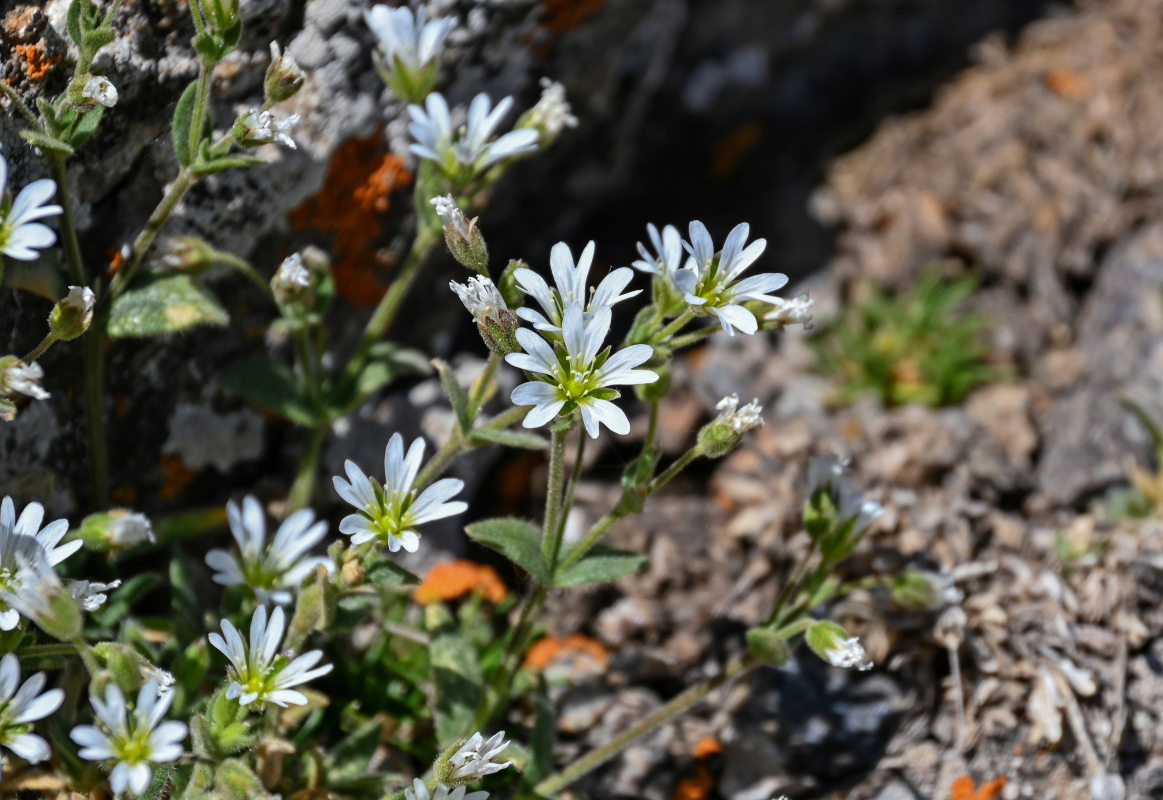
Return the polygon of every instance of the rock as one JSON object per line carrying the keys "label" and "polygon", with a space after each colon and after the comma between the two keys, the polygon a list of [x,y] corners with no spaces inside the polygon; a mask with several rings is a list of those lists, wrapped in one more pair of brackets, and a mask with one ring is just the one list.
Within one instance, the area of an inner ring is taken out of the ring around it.
{"label": "rock", "polygon": [[247,409],[221,414],[205,405],[180,404],[172,415],[169,436],[162,451],[178,456],[188,468],[196,471],[212,464],[220,473],[226,473],[238,463],[255,459],[262,453],[264,424],[259,415]]}

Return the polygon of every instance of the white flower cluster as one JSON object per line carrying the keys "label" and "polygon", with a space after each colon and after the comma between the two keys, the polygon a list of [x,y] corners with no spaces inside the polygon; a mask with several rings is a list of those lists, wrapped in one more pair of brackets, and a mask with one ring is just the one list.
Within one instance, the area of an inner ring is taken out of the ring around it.
{"label": "white flower cluster", "polygon": [[444,97],[439,92],[427,95],[424,107],[412,104],[408,109],[412,120],[409,129],[415,142],[409,147],[412,152],[435,163],[438,168],[448,176],[453,177],[467,172],[470,176],[483,172],[500,161],[538,150],[538,130],[526,128],[514,130],[494,138],[496,130],[513,105],[513,98],[507,96],[494,107],[488,95],[483,93],[476,95],[470,104],[465,125],[454,127],[452,114]]}

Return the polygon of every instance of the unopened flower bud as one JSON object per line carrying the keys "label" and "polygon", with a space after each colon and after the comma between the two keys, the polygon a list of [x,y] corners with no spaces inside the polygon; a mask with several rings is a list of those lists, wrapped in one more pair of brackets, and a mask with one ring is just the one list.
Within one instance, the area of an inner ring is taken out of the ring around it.
{"label": "unopened flower bud", "polygon": [[93,102],[109,108],[115,106],[119,97],[116,87],[106,78],[102,76],[90,76],[86,81],[81,92],[83,97]]}
{"label": "unopened flower bud", "polygon": [[270,285],[275,298],[280,307],[305,304],[309,307],[312,299],[311,294],[312,285],[310,273],[304,264],[302,256],[296,253],[284,260],[272,278]]}
{"label": "unopened flower bud", "polygon": [[775,632],[766,628],[754,628],[747,631],[746,636],[749,650],[752,655],[766,663],[777,666],[785,665],[790,657],[790,649],[786,639]]}
{"label": "unopened flower bud", "polygon": [[698,436],[698,444],[704,456],[711,458],[723,457],[737,446],[746,432],[762,424],[762,407],[756,399],[740,408],[737,394],[733,394],[723,398],[715,407],[719,412],[717,417],[701,429]]}
{"label": "unopened flower bud", "polygon": [[270,44],[271,56],[271,61],[266,71],[264,81],[264,89],[266,98],[269,103],[277,103],[288,99],[295,95],[302,87],[305,80],[305,75],[299,66],[290,55],[281,53],[279,46],[275,41]]}
{"label": "unopened flower bud", "polygon": [[444,225],[444,237],[449,250],[457,261],[467,268],[484,275],[488,275],[488,252],[485,240],[477,227],[477,219],[467,220],[452,195],[432,197],[431,202]]}
{"label": "unopened flower bud", "polygon": [[514,307],[519,307],[523,304],[525,295],[516,278],[517,272],[522,269],[529,269],[529,264],[521,259],[511,259],[502,274],[498,284],[498,288],[503,298],[508,305]]}
{"label": "unopened flower bud", "polygon": [[210,25],[218,33],[226,32],[239,23],[239,0],[201,0],[202,11]]}
{"label": "unopened flower bud", "polygon": [[515,335],[519,325],[516,318],[508,308],[502,296],[490,279],[483,276],[472,276],[465,285],[450,281],[449,287],[455,292],[472,316],[485,343],[491,351],[503,355],[521,351]]}
{"label": "unopened flower bud", "polygon": [[309,245],[300,252],[303,265],[312,273],[324,276],[330,274],[331,268],[331,259],[327,252],[320,248],[313,245]]}
{"label": "unopened flower bud", "polygon": [[566,98],[564,86],[547,78],[541,78],[542,94],[537,103],[518,120],[516,128],[534,128],[540,132],[539,146],[544,149],[553,143],[565,128],[572,128],[578,126],[578,118],[571,113],[571,108]]}
{"label": "unopened flower bud", "polygon": [[49,563],[47,556],[42,550],[28,556],[19,552],[16,557],[17,568],[15,578],[9,582],[17,589],[0,589],[0,598],[19,613],[30,619],[48,635],[60,641],[73,641],[81,635],[82,623],[81,611],[73,597]]}
{"label": "unopened flower bud", "polygon": [[217,252],[211,245],[204,240],[195,236],[184,235],[170,238],[166,245],[164,254],[160,257],[160,263],[171,271],[180,273],[195,274],[199,273],[214,265],[218,261]]}
{"label": "unopened flower bud", "polygon": [[847,631],[835,622],[824,620],[815,622],[809,627],[805,635],[805,641],[820,658],[835,666],[846,668],[856,668],[864,672],[873,667],[872,662],[866,659],[865,650],[856,637],[848,637]]}
{"label": "unopened flower bud", "polygon": [[50,313],[48,321],[51,332],[57,340],[66,341],[76,338],[84,333],[92,322],[95,296],[91,289],[86,287],[70,286],[68,295],[57,303]]}
{"label": "unopened flower bud", "polygon": [[83,520],[77,533],[88,548],[103,552],[107,552],[125,549],[146,542],[154,542],[155,538],[150,521],[145,515],[125,509],[113,509],[109,511],[90,515]]}

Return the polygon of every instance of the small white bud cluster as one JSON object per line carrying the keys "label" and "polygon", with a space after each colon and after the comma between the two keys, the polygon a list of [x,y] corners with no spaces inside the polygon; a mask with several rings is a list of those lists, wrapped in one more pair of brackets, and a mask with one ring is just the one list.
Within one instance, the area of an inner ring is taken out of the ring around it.
{"label": "small white bud cluster", "polygon": [[739,396],[734,393],[725,397],[717,403],[716,409],[719,413],[717,422],[728,425],[735,433],[742,434],[763,424],[762,413],[762,407],[757,398],[739,408]]}
{"label": "small white bud cluster", "polygon": [[247,146],[255,146],[272,142],[297,150],[297,145],[289,134],[300,119],[299,114],[293,114],[286,117],[279,117],[273,111],[254,109],[238,120],[237,127],[237,135],[241,143]]}
{"label": "small white bud cluster", "polygon": [[564,129],[577,127],[579,119],[571,113],[571,107],[566,97],[564,86],[559,82],[552,81],[547,78],[541,78],[542,94],[537,103],[530,109],[522,123],[522,127],[538,128],[543,134],[543,145],[557,138]]}
{"label": "small white bud cluster", "polygon": [[837,647],[826,651],[827,660],[834,666],[845,668],[855,668],[862,672],[872,669],[873,663],[866,658],[865,650],[857,637],[850,637],[839,641]]}
{"label": "small white bud cluster", "polygon": [[302,254],[296,253],[283,260],[271,281],[271,288],[277,302],[282,306],[300,299],[310,292],[311,288],[310,272],[304,264]]}

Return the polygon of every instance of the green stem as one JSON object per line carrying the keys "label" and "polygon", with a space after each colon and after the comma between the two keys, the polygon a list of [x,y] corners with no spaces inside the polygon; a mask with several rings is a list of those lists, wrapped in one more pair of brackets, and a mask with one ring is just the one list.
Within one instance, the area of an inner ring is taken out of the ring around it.
{"label": "green stem", "polygon": [[184,167],[173,182],[133,243],[128,263],[116,275],[110,287],[110,296],[117,297],[128,288],[133,278],[166,222],[184,196],[197,181],[197,177],[188,167]]}
{"label": "green stem", "polygon": [[67,643],[55,643],[49,644],[30,645],[16,649],[16,655],[22,658],[32,658],[62,656],[74,656],[78,655],[78,649],[75,644]]}
{"label": "green stem", "polygon": [[469,419],[474,420],[481,407],[489,396],[494,386],[496,373],[501,362],[501,357],[498,353],[490,352],[486,365],[480,376],[475,380],[470,390],[468,407]]}
{"label": "green stem", "polygon": [[234,267],[261,290],[267,298],[273,298],[273,292],[270,286],[270,282],[259,273],[250,262],[232,253],[215,250],[214,259],[220,263]]}
{"label": "green stem", "polygon": [[648,427],[643,448],[643,454],[649,453],[654,450],[656,440],[659,415],[660,400],[656,398],[650,401],[649,408],[649,412]]}
{"label": "green stem", "polygon": [[748,655],[731,663],[719,674],[687,690],[604,745],[593,750],[564,769],[540,782],[534,789],[540,795],[552,795],[572,783],[615,756],[637,739],[669,721],[736,677],[755,667],[759,663]]}
{"label": "green stem", "polygon": [[[458,429],[454,428],[452,435],[425,465],[417,477],[414,487],[416,491],[420,491],[443,474],[451,462],[462,453],[479,445],[465,438]],[[523,417],[527,412],[527,408],[513,407],[478,428],[492,430],[505,429]]]}
{"label": "green stem", "polygon": [[214,65],[203,58],[200,62],[191,126],[189,132],[188,151],[191,161],[197,161],[199,157],[199,146],[202,140],[204,124],[206,118],[209,95],[210,85]]}
{"label": "green stem", "polygon": [[587,437],[583,434],[579,439],[573,467],[568,480],[566,491],[554,539],[554,545],[548,565],[548,574],[554,577],[556,569],[565,528],[569,513],[572,508],[581,470]]}
{"label": "green stem", "polygon": [[699,342],[709,337],[721,328],[714,326],[709,326],[687,334],[675,338],[670,344],[673,351]]}
{"label": "green stem", "polygon": [[799,562],[791,579],[784,586],[779,594],[771,612],[765,621],[764,625],[773,625],[782,620],[780,616],[784,606],[793,595],[803,578],[816,547],[816,541],[813,539],[807,551]]}
{"label": "green stem", "polygon": [[323,423],[315,426],[310,432],[307,444],[288,498],[288,511],[294,511],[306,507],[310,501],[314,490],[319,456],[329,428],[329,424]]}
{"label": "green stem", "polygon": [[76,653],[80,656],[83,663],[91,678],[95,678],[101,670],[101,668],[91,647],[82,639],[77,639],[73,643]]}
{"label": "green stem", "polygon": [[437,240],[436,236],[428,227],[421,225],[399,275],[385,293],[369,320],[356,350],[344,371],[341,385],[350,386],[354,384],[364,365],[371,348],[391,325],[399,311],[405,298]]}
{"label": "green stem", "polygon": [[114,17],[121,7],[123,0],[113,0],[106,12],[101,27],[108,27],[111,23]]}
{"label": "green stem", "polygon": [[518,620],[496,673],[491,681],[484,701],[478,709],[472,723],[472,730],[480,730],[494,714],[500,711],[507,702],[513,678],[517,671],[521,657],[527,649],[534,622],[548,595],[548,588],[542,585],[537,585],[533,593],[522,607]]}
{"label": "green stem", "polygon": [[665,327],[654,337],[654,341],[661,344],[665,342],[694,318],[693,312],[687,309],[675,319]]}
{"label": "green stem", "polygon": [[23,100],[18,92],[4,81],[0,79],[0,93],[4,94],[16,108],[17,110],[36,131],[43,132],[43,128],[39,118]]}
{"label": "green stem", "polygon": [[559,521],[562,508],[564,486],[565,450],[568,430],[554,429],[551,436],[546,508],[541,538],[541,552],[544,563],[548,565],[554,562],[560,545],[559,530]]}
{"label": "green stem", "polygon": [[648,496],[659,490],[680,473],[701,454],[700,449],[696,446],[687,450],[666,469],[651,481],[646,490]]}
{"label": "green stem", "polygon": [[57,337],[50,331],[35,348],[21,359],[23,363],[28,364],[42,355],[57,341]]}

